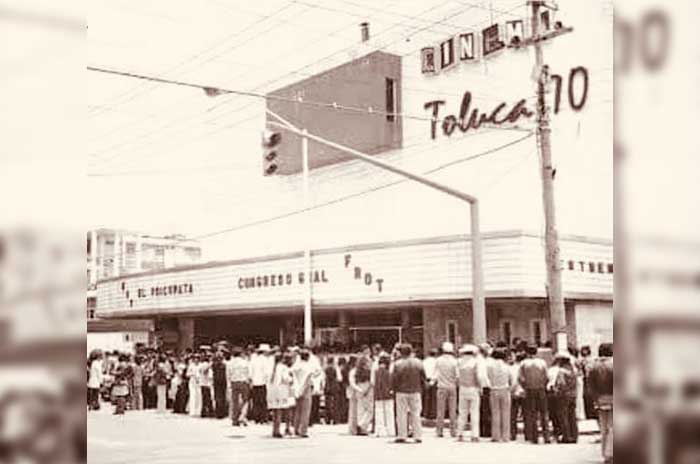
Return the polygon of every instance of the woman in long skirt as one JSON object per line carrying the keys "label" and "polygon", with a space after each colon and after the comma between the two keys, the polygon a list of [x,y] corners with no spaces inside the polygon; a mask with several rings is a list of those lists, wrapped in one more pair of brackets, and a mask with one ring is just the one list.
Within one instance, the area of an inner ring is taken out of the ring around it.
{"label": "woman in long skirt", "polygon": [[189,379],[188,385],[189,395],[188,412],[190,416],[195,417],[201,416],[201,389],[199,383],[199,355],[194,355],[189,364],[187,370],[187,375]]}
{"label": "woman in long skirt", "polygon": [[270,380],[267,386],[267,406],[272,410],[273,416],[273,423],[272,436],[275,438],[282,438],[283,436],[280,431],[281,423],[283,419],[287,424],[285,433],[291,435],[288,412],[294,403],[294,398],[292,391],[294,379],[290,369],[285,363],[283,355],[278,353],[274,359],[274,365]]}

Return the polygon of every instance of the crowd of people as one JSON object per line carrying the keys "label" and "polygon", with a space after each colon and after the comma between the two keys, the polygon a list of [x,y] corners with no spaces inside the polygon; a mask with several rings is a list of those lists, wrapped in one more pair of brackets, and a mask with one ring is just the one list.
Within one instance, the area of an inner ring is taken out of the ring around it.
{"label": "crowd of people", "polygon": [[117,415],[131,409],[153,409],[198,417],[229,418],[233,426],[245,426],[250,422],[272,424],[272,437],[296,436],[306,438],[313,424],[347,424],[350,434],[394,438],[395,442],[422,441],[423,420],[435,421],[437,437],[443,437],[447,418],[450,436],[460,441],[480,441],[486,437],[499,443],[517,439],[519,418],[524,422],[524,439],[533,443],[577,443],[579,419],[598,417],[605,460],[612,460],[612,344],[601,344],[597,358],[593,358],[588,347],[555,353],[517,340],[512,344],[465,345],[457,349],[447,341],[423,359],[407,344],[396,344],[390,352],[380,345],[364,346],[356,353],[345,355],[318,353],[311,347],[271,347],[265,344],[244,348],[231,346],[225,342],[176,355],[172,352],[153,349],[139,350],[134,354],[92,352],[88,360],[88,408],[100,409],[100,393],[107,386]]}

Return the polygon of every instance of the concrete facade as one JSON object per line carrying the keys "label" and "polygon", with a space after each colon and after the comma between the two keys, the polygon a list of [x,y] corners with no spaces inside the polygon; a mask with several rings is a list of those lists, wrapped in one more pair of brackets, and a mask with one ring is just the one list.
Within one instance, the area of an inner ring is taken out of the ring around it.
{"label": "concrete facade", "polygon": [[[321,134],[327,139],[367,153],[374,154],[400,148],[403,138],[401,111],[401,58],[396,55],[377,51],[327,71],[270,93],[267,100],[267,108],[286,119],[296,126],[315,134]],[[279,174],[293,174],[301,171],[301,142],[299,137],[288,132],[282,131],[282,141],[279,151]],[[309,145],[309,164],[311,169],[337,163],[351,159],[347,154],[311,141]],[[316,102],[350,108],[372,108],[378,112],[374,115],[350,110],[343,111],[330,107],[296,103],[297,101]],[[267,115],[268,122],[277,120]],[[389,90],[390,83],[394,90]]]}

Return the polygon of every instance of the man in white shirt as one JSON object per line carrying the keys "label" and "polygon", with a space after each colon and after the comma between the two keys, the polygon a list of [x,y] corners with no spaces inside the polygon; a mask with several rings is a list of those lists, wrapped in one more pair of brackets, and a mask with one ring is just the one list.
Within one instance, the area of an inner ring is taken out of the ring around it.
{"label": "man in white shirt", "polygon": [[202,402],[202,406],[201,417],[213,417],[214,414],[212,398],[212,393],[213,377],[210,360],[209,356],[205,355],[198,366],[198,375],[201,392]]}
{"label": "man in white shirt", "polygon": [[320,422],[320,400],[323,393],[323,372],[320,360],[315,353],[313,348],[309,348],[308,351],[310,352],[309,361],[309,365],[311,369],[312,377],[311,376],[312,388],[312,398],[310,422],[310,426]]}
{"label": "man in white shirt", "polygon": [[431,420],[436,418],[437,387],[436,364],[439,351],[438,349],[431,349],[428,355],[423,362],[427,383],[427,387],[424,391],[423,398],[423,417]]}
{"label": "man in white shirt", "polygon": [[295,395],[296,399],[294,423],[295,434],[302,438],[308,438],[308,428],[311,410],[313,386],[312,380],[315,373],[314,366],[310,360],[310,352],[307,350],[301,350],[296,364],[292,367],[292,371],[295,378],[296,391]]}
{"label": "man in white shirt", "polygon": [[250,387],[250,368],[249,361],[244,358],[242,349],[237,347],[233,349],[231,362],[227,365],[227,377],[231,386],[232,398],[232,425],[237,426],[242,424],[247,425],[246,419],[241,417],[243,406],[248,400]]}
{"label": "man in white shirt", "polygon": [[89,397],[90,400],[89,405],[89,410],[100,410],[100,405],[99,399],[100,391],[103,381],[103,370],[104,368],[102,359],[103,355],[98,353],[91,362],[89,368],[89,379],[87,384]]}
{"label": "man in white shirt", "polygon": [[270,379],[271,372],[270,367],[269,357],[270,346],[267,344],[260,344],[256,354],[251,357],[250,366],[252,389],[252,420],[260,424],[266,423],[268,418],[266,392],[266,386]]}

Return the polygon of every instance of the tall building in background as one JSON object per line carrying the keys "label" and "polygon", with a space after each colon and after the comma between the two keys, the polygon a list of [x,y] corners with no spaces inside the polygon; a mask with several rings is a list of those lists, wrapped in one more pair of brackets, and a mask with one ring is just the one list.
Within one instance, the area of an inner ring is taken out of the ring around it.
{"label": "tall building in background", "polygon": [[155,236],[137,232],[115,229],[96,229],[88,232],[87,239],[87,274],[89,286],[94,286],[98,279],[117,277],[128,274],[197,263],[201,261],[201,247],[196,240],[188,239],[182,235]]}
{"label": "tall building in background", "polygon": [[127,230],[102,228],[88,231],[87,236],[87,312],[88,350],[95,348],[111,350],[129,350],[137,343],[149,344],[152,340],[153,324],[152,320],[101,320],[95,317],[96,299],[96,284],[98,280],[117,277],[137,273],[160,270],[199,263],[201,259],[201,247],[198,241],[177,234],[162,236],[156,236]]}

